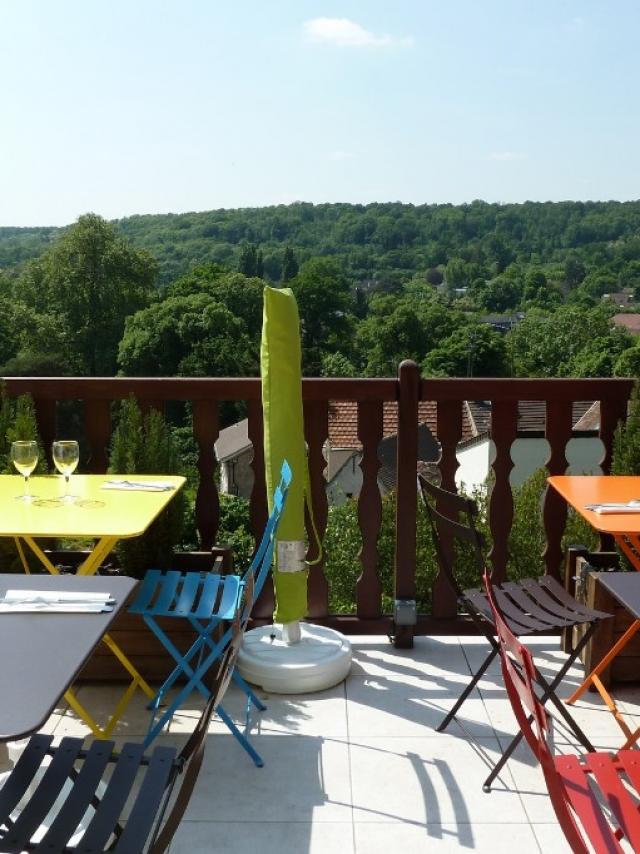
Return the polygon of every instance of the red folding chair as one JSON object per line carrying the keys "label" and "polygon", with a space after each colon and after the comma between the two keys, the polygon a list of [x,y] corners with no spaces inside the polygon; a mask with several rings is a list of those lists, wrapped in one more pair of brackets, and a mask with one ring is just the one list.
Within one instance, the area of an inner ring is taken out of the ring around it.
{"label": "red folding chair", "polygon": [[529,745],[541,764],[547,786],[556,815],[573,852],[579,854],[624,852],[619,840],[626,839],[633,851],[640,851],[640,751],[624,750],[615,755],[594,751],[579,757],[575,755],[553,755],[549,745],[550,716],[534,691],[537,675],[531,653],[510,630],[496,604],[490,580],[485,571],[484,582],[495,621],[503,676],[507,692],[518,723]]}

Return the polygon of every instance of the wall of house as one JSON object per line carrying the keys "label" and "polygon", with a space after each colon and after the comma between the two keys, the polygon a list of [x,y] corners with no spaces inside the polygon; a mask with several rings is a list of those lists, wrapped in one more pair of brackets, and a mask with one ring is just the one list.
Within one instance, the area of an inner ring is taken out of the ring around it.
{"label": "wall of house", "polygon": [[[456,484],[459,489],[464,483],[464,490],[469,494],[484,484],[495,456],[495,446],[489,439],[485,440],[458,450],[457,456],[460,466],[456,474]],[[510,477],[511,487],[518,487],[537,470],[545,465],[550,453],[549,444],[545,438],[519,438],[512,444],[511,455],[514,465]],[[565,455],[569,464],[567,474],[600,474],[601,470],[599,463],[603,456],[604,450],[601,440],[596,437],[572,438],[567,444]]]}
{"label": "wall of house", "polygon": [[250,464],[253,458],[253,448],[249,448],[237,456],[221,463],[220,480],[220,492],[246,498],[250,497],[254,479],[253,471]]}
{"label": "wall of house", "polygon": [[359,465],[362,455],[360,452],[350,452],[351,456],[343,465],[333,478],[327,485],[327,497],[329,505],[340,505],[344,503],[348,497],[354,497],[359,495],[362,485],[362,472]]}

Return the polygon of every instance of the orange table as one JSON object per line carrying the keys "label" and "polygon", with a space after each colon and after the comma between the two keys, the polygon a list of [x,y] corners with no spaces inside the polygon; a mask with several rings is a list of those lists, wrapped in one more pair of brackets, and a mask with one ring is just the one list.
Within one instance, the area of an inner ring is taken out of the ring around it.
{"label": "orange table", "polygon": [[[634,569],[640,572],[640,512],[598,513],[588,509],[586,505],[616,503],[627,503],[636,499],[640,501],[640,476],[553,476],[548,479],[549,484],[578,512],[599,532],[613,535],[616,543],[628,558]],[[627,739],[622,749],[628,748],[640,738],[640,728],[632,732],[617,708],[613,699],[602,683],[600,675],[640,629],[640,619],[636,619],[622,636],[566,702],[571,704],[578,700],[590,685],[594,686],[616,719]]]}

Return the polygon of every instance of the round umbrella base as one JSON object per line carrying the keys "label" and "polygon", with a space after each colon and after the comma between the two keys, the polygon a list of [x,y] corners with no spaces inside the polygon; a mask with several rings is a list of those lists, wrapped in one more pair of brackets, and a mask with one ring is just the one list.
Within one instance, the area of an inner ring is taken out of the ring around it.
{"label": "round umbrella base", "polygon": [[286,644],[282,639],[282,626],[278,624],[259,627],[246,633],[236,666],[244,679],[270,693],[303,693],[319,691],[337,684],[345,679],[349,672],[351,663],[351,644],[343,635],[329,628],[312,624],[301,623],[301,640],[294,644]]}

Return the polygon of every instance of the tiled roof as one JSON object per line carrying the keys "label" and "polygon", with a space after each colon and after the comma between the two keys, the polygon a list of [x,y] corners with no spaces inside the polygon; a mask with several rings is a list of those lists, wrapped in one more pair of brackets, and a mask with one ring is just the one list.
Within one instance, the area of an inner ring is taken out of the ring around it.
{"label": "tiled roof", "polygon": [[640,334],[640,314],[632,313],[620,313],[613,316],[612,321],[616,326],[625,328],[628,331],[633,334]]}
{"label": "tiled roof", "polygon": [[[334,401],[329,404],[329,442],[332,448],[360,450],[361,446],[357,432],[357,403],[352,401]],[[427,426],[433,435],[437,438],[437,404],[432,401],[420,401],[418,407],[418,415],[419,423]],[[383,438],[395,435],[397,431],[397,404],[391,401],[383,402]],[[474,435],[468,411],[466,406],[463,410],[463,421],[462,440],[467,439]]]}
{"label": "tiled roof", "polygon": [[[518,401],[518,415],[517,430],[522,431],[544,431],[546,418],[546,401]],[[467,403],[473,427],[473,435],[480,435],[490,430],[491,420],[491,406],[490,401],[468,401]],[[583,420],[585,415],[593,406],[593,401],[574,401],[572,409],[572,425],[574,429],[583,430],[593,429]]]}

